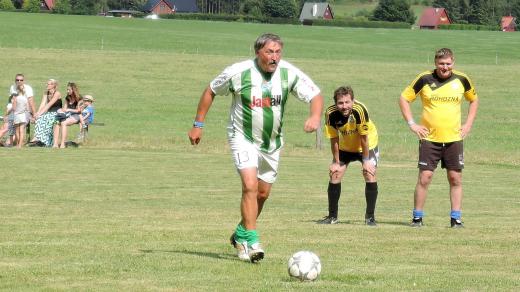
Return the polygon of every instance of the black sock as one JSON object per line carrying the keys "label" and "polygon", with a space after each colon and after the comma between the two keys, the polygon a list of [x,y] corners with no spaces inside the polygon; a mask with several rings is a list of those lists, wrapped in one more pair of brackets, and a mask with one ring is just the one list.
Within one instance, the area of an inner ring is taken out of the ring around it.
{"label": "black sock", "polygon": [[337,218],[338,210],[338,204],[341,192],[341,183],[335,184],[333,184],[329,182],[328,189],[328,198],[329,212],[329,216]]}
{"label": "black sock", "polygon": [[367,203],[366,210],[366,216],[369,217],[374,217],[375,209],[378,193],[378,187],[377,182],[367,182],[366,185],[365,189],[366,205]]}

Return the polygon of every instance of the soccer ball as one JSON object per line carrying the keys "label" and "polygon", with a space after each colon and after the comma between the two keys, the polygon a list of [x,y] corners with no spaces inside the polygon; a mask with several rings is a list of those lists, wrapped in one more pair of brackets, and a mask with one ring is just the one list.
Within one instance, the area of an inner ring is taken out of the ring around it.
{"label": "soccer ball", "polygon": [[297,278],[303,281],[312,281],[318,278],[321,271],[321,263],[319,257],[314,253],[310,251],[299,251],[294,254],[289,258],[288,265],[288,272],[291,277]]}

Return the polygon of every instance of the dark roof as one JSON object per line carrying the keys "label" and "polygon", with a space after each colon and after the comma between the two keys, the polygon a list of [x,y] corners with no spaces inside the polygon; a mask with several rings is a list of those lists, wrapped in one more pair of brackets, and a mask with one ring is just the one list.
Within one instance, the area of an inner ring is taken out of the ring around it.
{"label": "dark roof", "polygon": [[[174,0],[176,1],[168,0],[163,0],[168,6],[177,12],[190,12],[194,13],[199,11],[196,2],[196,0]],[[150,12],[155,6],[161,2],[161,0],[148,0],[143,9],[146,12]]]}
{"label": "dark roof", "polygon": [[[424,10],[422,15],[419,21],[419,26],[423,26],[436,27],[441,23],[446,20],[450,23],[452,22],[449,18],[448,14],[445,9],[446,8],[437,8],[429,7]],[[443,19],[441,18],[445,17],[448,19]]]}
{"label": "dark roof", "polygon": [[199,12],[199,10],[195,0],[174,0],[176,1],[171,1],[174,3],[176,12],[190,12],[194,13]]}
{"label": "dark roof", "polygon": [[327,9],[329,9],[332,15],[332,10],[327,2],[322,2],[318,3],[312,2],[305,2],[303,7],[302,8],[301,13],[299,19],[300,21],[307,20],[318,19],[322,19]]}

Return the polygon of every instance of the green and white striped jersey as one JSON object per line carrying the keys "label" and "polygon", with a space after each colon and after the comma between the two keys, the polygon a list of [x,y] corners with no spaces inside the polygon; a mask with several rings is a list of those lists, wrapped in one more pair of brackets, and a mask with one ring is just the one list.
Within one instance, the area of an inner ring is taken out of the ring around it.
{"label": "green and white striped jersey", "polygon": [[228,136],[241,135],[256,145],[261,151],[270,153],[283,146],[282,130],[284,109],[289,93],[291,93],[300,100],[309,103],[315,96],[319,94],[320,90],[308,76],[289,63],[281,60],[275,72],[271,74],[266,74],[260,70],[255,60],[246,60],[232,65],[228,67],[210,83],[210,87],[216,95],[227,95],[231,93],[233,98],[230,110],[230,119],[228,127]]}

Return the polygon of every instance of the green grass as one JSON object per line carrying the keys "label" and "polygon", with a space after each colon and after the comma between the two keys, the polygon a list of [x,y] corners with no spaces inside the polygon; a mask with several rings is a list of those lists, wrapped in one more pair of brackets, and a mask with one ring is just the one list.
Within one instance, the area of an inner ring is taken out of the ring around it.
{"label": "green grass", "polygon": [[[96,120],[106,126],[92,126],[89,143],[78,149],[0,149],[4,176],[0,196],[0,290],[236,290],[327,290],[471,290],[515,290],[520,280],[518,241],[518,170],[520,155],[517,151],[520,97],[515,87],[520,60],[519,35],[496,32],[435,31],[330,28],[185,21],[154,21],[14,13],[0,13],[0,87],[7,89],[16,73],[23,71],[40,99],[47,78],[57,78],[63,84],[70,80],[79,82],[81,92],[96,96]],[[358,96],[368,107],[379,129],[382,161],[379,171],[380,193],[377,212],[379,227],[371,230],[363,225],[364,197],[359,166],[353,165],[344,180],[340,211],[341,224],[323,227],[313,223],[326,213],[327,168],[330,156],[327,142],[322,150],[314,150],[314,135],[303,134],[302,127],[309,108],[293,99],[289,103],[285,124],[286,147],[283,153],[279,177],[258,225],[268,257],[257,266],[238,262],[226,241],[239,218],[240,185],[228,153],[224,134],[230,97],[217,97],[208,117],[202,144],[193,149],[186,139],[200,94],[209,81],[230,63],[252,57],[251,45],[258,34],[267,31],[278,32],[286,41],[284,56],[311,76],[322,89],[329,105],[332,91],[341,84],[352,84]],[[431,68],[433,51],[442,45],[454,48],[457,68],[472,76],[482,103],[472,132],[466,143],[464,230],[449,230],[447,183],[442,170],[435,176],[426,207],[426,228],[414,229],[407,228],[416,176],[416,141],[401,118],[396,101],[402,89],[421,71]],[[316,283],[301,283],[288,279],[285,262],[293,252],[303,249],[314,250],[321,258],[324,272]]]}

